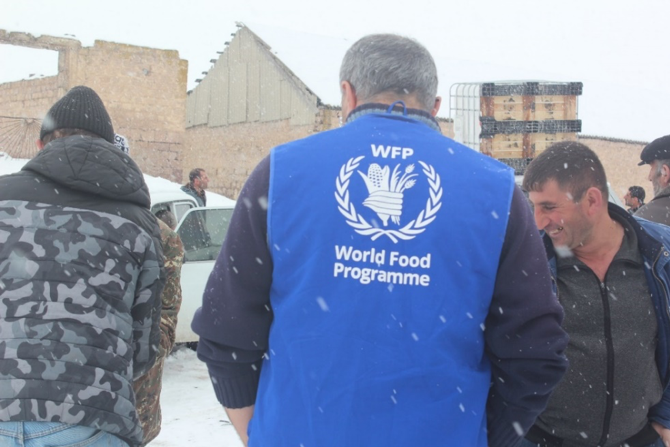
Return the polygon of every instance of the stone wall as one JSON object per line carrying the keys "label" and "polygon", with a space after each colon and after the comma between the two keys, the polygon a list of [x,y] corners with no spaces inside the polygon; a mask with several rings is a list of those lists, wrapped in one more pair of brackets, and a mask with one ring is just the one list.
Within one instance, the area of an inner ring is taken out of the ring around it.
{"label": "stone wall", "polygon": [[185,111],[188,62],[180,59],[177,51],[148,48],[96,40],[93,47],[84,47],[76,40],[44,36],[36,37],[23,33],[10,33],[0,30],[0,43],[59,51],[59,74],[54,77],[0,84],[0,115],[5,116],[42,119],[52,104],[74,86],[86,85],[94,89],[101,97],[112,119],[115,131],[128,139],[131,149],[131,155],[146,173],[181,182],[183,169],[181,157],[185,127]]}

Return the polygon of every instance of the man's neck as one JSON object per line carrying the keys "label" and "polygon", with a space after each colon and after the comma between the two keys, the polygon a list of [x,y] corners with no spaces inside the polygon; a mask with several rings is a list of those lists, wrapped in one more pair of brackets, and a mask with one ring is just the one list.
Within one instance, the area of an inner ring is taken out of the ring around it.
{"label": "man's neck", "polygon": [[666,196],[670,195],[670,186],[668,185],[662,185],[659,191],[657,193],[655,190],[654,198],[660,197],[662,196]]}
{"label": "man's neck", "polygon": [[608,215],[603,220],[593,227],[591,233],[592,237],[588,242],[573,249],[573,253],[578,259],[591,268],[601,281],[604,281],[608,268],[621,246],[624,235],[624,227]]}
{"label": "man's neck", "polygon": [[441,133],[440,127],[438,123],[432,115],[424,110],[403,107],[403,105],[399,103],[395,105],[393,109],[389,111],[390,104],[372,103],[367,103],[360,105],[350,112],[346,119],[346,122],[351,122],[362,116],[369,114],[383,114],[388,113],[400,115],[404,115],[405,113],[413,119],[420,121],[432,128],[434,130]]}

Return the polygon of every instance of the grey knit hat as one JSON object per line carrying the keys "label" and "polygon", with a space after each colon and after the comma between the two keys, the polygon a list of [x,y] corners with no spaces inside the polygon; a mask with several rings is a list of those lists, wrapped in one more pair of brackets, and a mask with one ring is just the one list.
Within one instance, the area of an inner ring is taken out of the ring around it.
{"label": "grey knit hat", "polygon": [[62,98],[53,105],[43,120],[39,139],[43,139],[45,135],[59,129],[69,128],[80,129],[96,134],[110,143],[114,143],[114,132],[111,120],[102,101],[96,92],[87,86],[78,86],[73,88]]}

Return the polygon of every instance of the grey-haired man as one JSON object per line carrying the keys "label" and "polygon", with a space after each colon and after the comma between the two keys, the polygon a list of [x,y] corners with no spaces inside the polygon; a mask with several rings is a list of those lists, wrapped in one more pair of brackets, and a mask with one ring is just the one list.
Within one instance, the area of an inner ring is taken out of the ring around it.
{"label": "grey-haired man", "polygon": [[646,146],[640,154],[641,160],[639,166],[647,164],[650,166],[648,178],[652,184],[654,193],[654,198],[636,212],[635,215],[649,220],[665,224],[670,226],[670,135],[659,138],[653,141]]}
{"label": "grey-haired man", "polygon": [[[192,324],[199,337],[198,356],[207,363],[215,392],[243,440],[251,446],[423,446],[512,447],[530,426],[567,367],[562,351],[568,339],[560,326],[562,311],[553,293],[543,247],[523,193],[514,185],[513,170],[443,136],[434,117],[439,109],[436,66],[429,52],[415,40],[395,35],[370,35],[356,42],[345,56],[340,72],[344,126],[275,148],[254,170],[241,192],[222,250],[207,284],[202,306]],[[446,205],[457,196],[469,205],[455,213]]]}

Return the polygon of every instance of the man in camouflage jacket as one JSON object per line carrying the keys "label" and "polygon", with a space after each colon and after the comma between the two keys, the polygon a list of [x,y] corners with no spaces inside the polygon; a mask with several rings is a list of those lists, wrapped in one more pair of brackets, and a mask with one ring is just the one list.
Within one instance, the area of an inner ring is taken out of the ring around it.
{"label": "man in camouflage jacket", "polygon": [[132,382],[147,372],[155,363],[160,337],[160,296],[164,283],[163,257],[158,226],[150,210],[149,192],[141,171],[131,159],[113,145],[114,132],[109,117],[97,93],[86,87],[76,87],[55,104],[44,119],[38,145],[42,150],[17,173],[0,178],[0,445],[8,436],[23,445],[24,427],[45,427],[66,438],[69,432],[92,432],[85,445],[99,445],[97,440],[108,436],[109,445],[140,445],[143,438],[136,411]]}
{"label": "man in camouflage jacket", "polygon": [[138,415],[144,431],[144,446],[151,441],[160,433],[161,425],[160,392],[161,392],[164,361],[174,346],[176,334],[177,316],[181,305],[182,295],[180,283],[181,270],[184,254],[183,246],[180,237],[165,223],[159,219],[159,223],[166,275],[166,283],[162,295],[162,307],[160,329],[160,347],[156,363],[149,372],[135,381],[133,385],[136,395],[136,404]]}

